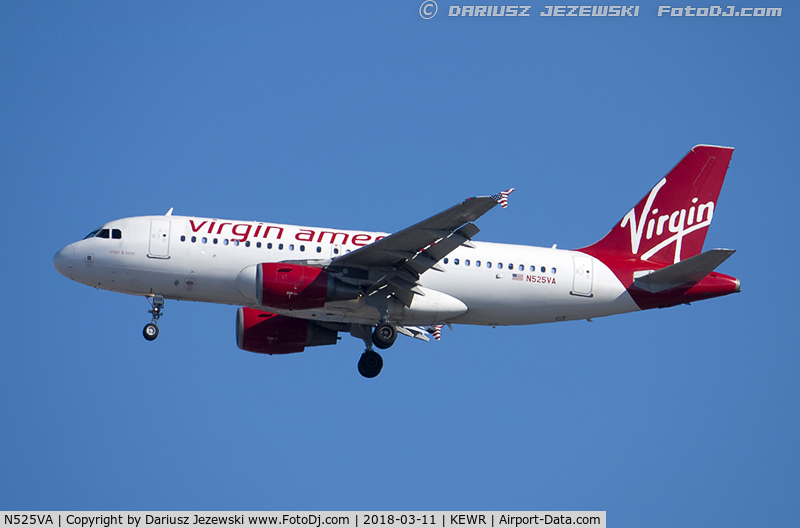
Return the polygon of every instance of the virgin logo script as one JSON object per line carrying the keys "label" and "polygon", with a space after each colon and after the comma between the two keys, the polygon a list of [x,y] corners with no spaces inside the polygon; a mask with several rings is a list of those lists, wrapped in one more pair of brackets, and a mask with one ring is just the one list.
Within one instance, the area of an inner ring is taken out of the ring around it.
{"label": "virgin logo script", "polygon": [[[674,263],[680,262],[683,237],[697,230],[710,225],[713,215],[715,202],[711,201],[697,206],[698,198],[693,198],[689,209],[681,209],[659,215],[659,209],[651,209],[658,193],[667,181],[666,176],[652,189],[646,200],[643,210],[637,220],[635,208],[631,209],[622,219],[620,227],[630,226],[631,252],[635,255],[639,255],[642,239],[650,240],[655,236],[658,243],[642,254],[639,260],[647,260],[657,253],[671,244],[675,243]],[[661,240],[665,232],[665,227],[669,236]]]}

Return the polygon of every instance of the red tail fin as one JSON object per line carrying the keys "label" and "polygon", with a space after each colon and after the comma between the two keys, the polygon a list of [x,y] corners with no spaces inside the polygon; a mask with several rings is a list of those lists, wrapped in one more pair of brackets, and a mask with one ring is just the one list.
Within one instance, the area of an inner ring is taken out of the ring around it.
{"label": "red tail fin", "polygon": [[730,147],[699,145],[693,148],[641,201],[620,220],[604,238],[583,250],[594,255],[605,255],[623,259],[636,259],[671,264],[701,253],[703,245],[733,151]]}

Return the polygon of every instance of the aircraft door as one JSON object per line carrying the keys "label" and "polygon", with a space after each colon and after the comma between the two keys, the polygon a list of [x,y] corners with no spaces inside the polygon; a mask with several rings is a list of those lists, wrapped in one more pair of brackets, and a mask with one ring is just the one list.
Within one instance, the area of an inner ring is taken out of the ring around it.
{"label": "aircraft door", "polygon": [[151,221],[150,239],[149,246],[148,257],[154,258],[169,259],[170,220],[160,219]]}
{"label": "aircraft door", "polygon": [[593,259],[589,256],[574,256],[574,270],[573,287],[571,293],[579,296],[592,297],[593,277]]}

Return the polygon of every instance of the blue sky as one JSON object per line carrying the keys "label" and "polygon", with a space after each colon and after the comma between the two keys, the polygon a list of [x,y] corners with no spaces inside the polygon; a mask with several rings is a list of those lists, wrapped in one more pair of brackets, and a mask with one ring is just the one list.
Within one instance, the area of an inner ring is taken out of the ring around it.
{"label": "blue sky", "polygon": [[[642,4],[638,18],[544,18],[537,3],[530,18],[450,18],[444,1],[431,21],[419,17],[420,2],[187,2],[7,1],[0,4],[0,147],[5,290],[5,345],[0,356],[0,508],[123,510],[606,510],[613,526],[750,525],[793,521],[800,487],[795,280],[798,178],[798,13],[790,3],[748,2],[785,8],[781,18],[658,18],[656,4]],[[397,231],[469,197],[517,187],[508,210],[494,210],[479,221],[481,240],[572,248],[597,240],[696,143],[730,145],[736,149],[705,246],[739,250],[719,270],[742,279],[742,294],[680,307],[581,322],[514,328],[456,327],[435,344],[401,338],[385,355],[384,372],[374,380],[361,379],[355,367],[364,345],[352,338],[287,357],[259,356],[235,348],[233,307],[168,302],[158,341],[147,343],[140,337],[148,306],[144,299],[90,289],[61,277],[52,267],[52,254],[109,219],[163,212],[381,231]]]}

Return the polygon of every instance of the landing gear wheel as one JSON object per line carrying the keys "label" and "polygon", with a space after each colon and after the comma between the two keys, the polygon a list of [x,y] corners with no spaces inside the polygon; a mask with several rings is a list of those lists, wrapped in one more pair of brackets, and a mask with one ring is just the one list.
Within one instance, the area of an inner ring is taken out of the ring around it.
{"label": "landing gear wheel", "polygon": [[153,323],[149,323],[144,326],[143,335],[146,340],[151,341],[155,340],[158,336],[159,332],[158,326]]}
{"label": "landing gear wheel", "polygon": [[158,337],[159,331],[157,324],[158,319],[163,315],[163,309],[165,302],[163,295],[153,295],[152,298],[146,297],[151,306],[151,310],[147,312],[152,315],[152,319],[151,323],[146,324],[143,330],[143,336],[148,341],[153,341]]}
{"label": "landing gear wheel", "polygon": [[367,350],[362,355],[358,363],[358,369],[360,374],[366,378],[374,378],[381,372],[383,364],[383,360],[380,354],[371,350]]}
{"label": "landing gear wheel", "polygon": [[372,341],[375,347],[382,349],[388,349],[393,345],[397,337],[397,331],[395,327],[389,323],[383,322],[377,325],[372,335]]}

